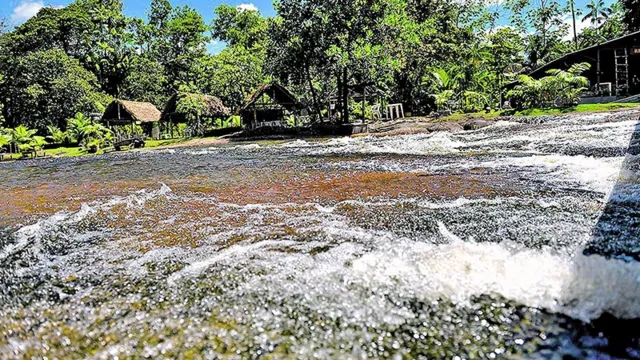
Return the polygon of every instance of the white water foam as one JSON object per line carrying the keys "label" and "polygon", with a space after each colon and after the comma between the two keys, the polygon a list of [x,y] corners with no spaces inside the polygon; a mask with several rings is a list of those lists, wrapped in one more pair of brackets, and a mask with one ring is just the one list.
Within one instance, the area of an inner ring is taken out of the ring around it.
{"label": "white water foam", "polygon": [[[392,294],[432,301],[445,298],[461,305],[468,304],[473,297],[488,294],[497,294],[525,305],[561,313],[586,321],[592,320],[607,312],[621,318],[640,318],[640,263],[606,259],[600,256],[583,256],[580,248],[561,253],[550,248],[532,249],[510,242],[492,243],[476,243],[472,239],[462,240],[442,222],[437,223],[441,236],[448,240],[448,244],[438,245],[397,236],[390,232],[353,227],[345,218],[335,215],[329,216],[318,213],[318,220],[327,219],[312,228],[316,231],[323,231],[331,242],[323,245],[334,247],[326,252],[313,256],[304,251],[283,256],[276,249],[297,244],[288,240],[239,243],[227,249],[205,256],[199,255],[186,260],[190,265],[168,278],[173,286],[183,279],[206,273],[211,266],[240,266],[248,271],[268,275],[256,275],[241,285],[237,292],[241,294],[268,292],[286,297],[303,297],[318,306],[345,311],[359,311],[371,314],[382,310],[366,308],[372,304],[353,293],[354,284],[373,294]],[[460,207],[474,202],[461,198],[449,204],[435,204],[444,207]],[[298,246],[308,250],[323,244],[314,242]],[[297,228],[302,232],[309,229]]]}
{"label": "white water foam", "polygon": [[397,154],[420,155],[439,153],[450,153],[457,152],[457,148],[464,145],[464,143],[456,140],[453,134],[445,132],[438,132],[431,134],[404,135],[381,138],[366,137],[356,138],[351,138],[347,137],[331,139],[325,142],[317,143],[311,143],[304,141],[297,141],[281,145],[282,148],[295,148],[300,150],[300,153],[314,155],[343,154]]}
{"label": "white water foam", "polygon": [[75,212],[61,212],[40,221],[32,225],[26,226],[16,231],[15,236],[16,242],[7,246],[0,251],[0,262],[4,260],[29,246],[36,253],[40,253],[40,241],[45,234],[52,232],[59,228],[80,222],[87,217],[101,210],[107,210],[119,204],[124,204],[128,207],[139,207],[148,201],[161,196],[165,196],[173,191],[166,185],[162,184],[160,189],[156,190],[142,190],[126,197],[115,197],[105,202],[98,202],[90,204],[83,203],[80,210]]}

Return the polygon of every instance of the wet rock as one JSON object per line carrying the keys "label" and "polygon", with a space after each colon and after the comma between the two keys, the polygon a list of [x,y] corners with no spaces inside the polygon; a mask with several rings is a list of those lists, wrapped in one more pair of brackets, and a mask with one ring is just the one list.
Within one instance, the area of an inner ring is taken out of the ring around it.
{"label": "wet rock", "polygon": [[463,130],[463,126],[458,123],[452,122],[442,122],[444,123],[439,123],[428,126],[427,129],[430,132],[458,132]]}
{"label": "wet rock", "polygon": [[493,124],[493,122],[481,120],[472,120],[464,124],[463,128],[465,129],[463,130],[476,130],[489,126]]}

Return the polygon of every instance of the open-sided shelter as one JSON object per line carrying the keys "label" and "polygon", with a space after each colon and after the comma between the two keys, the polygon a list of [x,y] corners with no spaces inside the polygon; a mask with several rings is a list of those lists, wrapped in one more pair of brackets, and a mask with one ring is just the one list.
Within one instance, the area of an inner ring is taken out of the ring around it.
{"label": "open-sided shelter", "polygon": [[271,83],[262,86],[255,90],[249,97],[246,103],[240,110],[243,125],[247,128],[252,129],[260,127],[282,127],[287,125],[286,117],[289,115],[296,118],[304,107],[297,97],[286,88],[276,83]]}
{"label": "open-sided shelter", "polygon": [[203,120],[223,118],[230,116],[231,112],[223,103],[220,99],[214,96],[181,92],[174,95],[168,101],[162,114],[163,121],[175,124],[188,122],[188,115],[179,111],[178,106],[179,101],[190,97],[204,102],[204,109],[200,115]]}
{"label": "open-sided shelter", "polygon": [[152,135],[154,124],[160,121],[161,117],[161,113],[152,103],[129,101],[116,99],[107,107],[102,117],[102,121],[107,127],[124,126],[131,126],[132,128],[136,125],[140,125],[147,135]]}

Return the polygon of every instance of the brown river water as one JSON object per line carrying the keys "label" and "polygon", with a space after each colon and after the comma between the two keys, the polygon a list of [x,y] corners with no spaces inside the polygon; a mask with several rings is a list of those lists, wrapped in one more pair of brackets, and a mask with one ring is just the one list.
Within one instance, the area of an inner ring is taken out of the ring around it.
{"label": "brown river water", "polygon": [[82,158],[0,163],[0,358],[170,358],[431,359],[524,358],[547,359],[640,359],[640,111],[605,114],[518,119],[470,132],[355,138],[313,139],[231,144],[215,147],[133,152]]}

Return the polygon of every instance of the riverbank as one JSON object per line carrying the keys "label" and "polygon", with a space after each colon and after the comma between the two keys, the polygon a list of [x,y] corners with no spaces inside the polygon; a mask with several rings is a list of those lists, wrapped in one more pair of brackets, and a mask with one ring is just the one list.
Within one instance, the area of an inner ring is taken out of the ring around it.
{"label": "riverbank", "polygon": [[[543,122],[551,117],[573,117],[591,114],[608,113],[618,113],[622,114],[640,110],[640,103],[633,103],[629,104],[586,104],[563,109],[532,109],[520,111],[510,110],[461,114],[455,114],[438,118],[430,117],[413,117],[384,122],[378,122],[370,125],[369,129],[370,133],[356,136],[372,136],[381,137],[401,135],[420,134],[445,131],[452,132],[467,130],[476,130],[493,124],[499,121],[507,121],[533,123]],[[633,117],[638,114],[629,114]]]}
{"label": "riverbank", "polygon": [[[550,116],[573,116],[606,112],[619,113],[635,110],[640,110],[640,103],[619,104],[587,104],[561,109],[531,109],[519,111],[511,110],[470,113],[459,113],[441,117],[411,117],[389,121],[380,121],[369,125],[369,132],[353,135],[353,137],[364,137],[368,136],[381,137],[439,132],[456,132],[466,130],[477,130],[499,121],[535,122]],[[294,135],[285,136],[241,137],[232,138],[213,136],[212,137],[158,140],[147,140],[145,148],[134,151],[143,151],[195,147],[207,147],[223,145],[233,142],[240,142],[276,139],[280,140],[297,137]],[[87,152],[78,147],[61,147],[46,150],[43,158],[58,158],[88,156],[103,155],[104,151],[93,154]],[[20,160],[21,156],[17,153],[10,156],[6,154],[3,161]]]}

